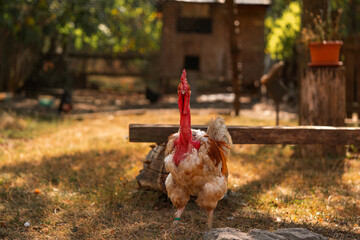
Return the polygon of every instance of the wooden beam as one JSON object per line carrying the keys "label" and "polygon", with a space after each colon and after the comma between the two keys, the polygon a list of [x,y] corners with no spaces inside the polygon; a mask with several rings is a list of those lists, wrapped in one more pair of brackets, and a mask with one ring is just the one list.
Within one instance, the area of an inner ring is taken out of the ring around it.
{"label": "wooden beam", "polygon": [[[340,127],[307,126],[291,127],[266,127],[232,126],[228,126],[228,129],[232,137],[234,144],[310,144],[333,145],[339,145],[360,144],[360,128]],[[167,137],[178,131],[179,125],[150,124],[129,124],[129,142],[149,142],[162,143],[167,142]],[[193,129],[200,129],[206,131],[207,126],[203,125],[193,125]]]}
{"label": "wooden beam", "polygon": [[72,58],[83,59],[94,58],[99,59],[119,59],[123,60],[140,59],[146,59],[150,58],[156,54],[143,54],[132,52],[134,53],[115,54],[92,53],[81,52],[72,52],[68,54],[68,57]]}
{"label": "wooden beam", "polygon": [[73,74],[77,74],[82,73],[88,75],[106,76],[117,77],[122,77],[126,76],[127,77],[142,77],[146,76],[145,74],[138,72],[127,72],[129,73],[123,72],[113,72],[110,70],[106,71],[88,71],[86,70],[82,71],[78,71],[74,69],[70,69],[70,73]]}

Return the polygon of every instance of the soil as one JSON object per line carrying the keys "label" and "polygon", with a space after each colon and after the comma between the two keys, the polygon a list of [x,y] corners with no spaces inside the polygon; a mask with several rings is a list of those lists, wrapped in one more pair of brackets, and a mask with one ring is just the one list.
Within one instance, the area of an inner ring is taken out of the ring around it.
{"label": "soil", "polygon": [[[164,95],[156,104],[151,104],[144,94],[137,93],[122,95],[117,93],[86,89],[74,91],[72,97],[72,108],[71,115],[89,115],[99,113],[115,112],[119,111],[130,114],[158,109],[163,109],[171,111],[177,111],[177,95]],[[51,115],[55,115],[59,114],[58,109],[61,98],[47,95],[40,95],[37,99],[18,96],[0,100],[0,109],[3,109],[20,113],[26,114]],[[221,114],[228,115],[233,114],[232,103],[234,97],[232,93],[218,93],[216,94],[204,94],[200,95],[195,99],[191,99],[191,107],[192,111],[205,111],[207,110]],[[275,106],[272,100],[263,98],[261,99],[249,96],[243,96],[241,99],[241,110],[240,115],[252,118],[275,119],[276,115]],[[289,120],[297,118],[296,109],[288,104],[280,104],[280,119]],[[47,98],[53,100],[53,104],[47,107],[39,104],[40,98]]]}

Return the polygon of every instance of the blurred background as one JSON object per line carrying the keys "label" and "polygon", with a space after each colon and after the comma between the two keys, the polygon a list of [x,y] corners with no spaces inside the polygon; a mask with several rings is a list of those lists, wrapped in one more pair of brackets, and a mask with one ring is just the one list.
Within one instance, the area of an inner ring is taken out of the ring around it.
{"label": "blurred background", "polygon": [[[234,106],[236,113],[248,103],[259,101],[266,91],[261,91],[260,78],[268,72],[274,64],[280,61],[285,62],[279,78],[283,86],[277,88],[281,93],[281,100],[290,104],[292,109],[296,109],[298,98],[299,66],[308,59],[306,46],[299,41],[300,30],[311,21],[304,14],[316,10],[327,17],[338,16],[334,13],[342,12],[336,24],[339,35],[344,42],[341,59],[345,62],[347,74],[347,112],[358,112],[360,83],[355,59],[360,52],[358,41],[360,26],[360,0],[347,1],[333,0],[319,2],[286,0],[237,0],[233,1],[215,0],[177,0],[173,1],[159,0],[92,0],[86,1],[60,0],[1,0],[0,17],[0,100],[3,107],[41,110],[58,109],[64,100],[71,102],[73,112],[92,112],[102,110],[112,110],[155,106],[172,107],[176,100],[170,95],[175,92],[182,69],[187,68],[193,95],[193,102],[219,103],[221,107],[233,108],[232,103],[238,99],[244,105]],[[229,21],[229,7],[233,10],[234,15]]]}

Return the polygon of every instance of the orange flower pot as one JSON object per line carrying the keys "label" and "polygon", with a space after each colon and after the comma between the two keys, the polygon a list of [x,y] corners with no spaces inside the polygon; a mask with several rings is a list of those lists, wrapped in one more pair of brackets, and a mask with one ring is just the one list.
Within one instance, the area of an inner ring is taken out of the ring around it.
{"label": "orange flower pot", "polygon": [[319,42],[309,43],[310,54],[311,60],[310,66],[338,66],[343,64],[339,60],[340,52],[340,48],[343,43],[342,41],[322,41],[324,42]]}

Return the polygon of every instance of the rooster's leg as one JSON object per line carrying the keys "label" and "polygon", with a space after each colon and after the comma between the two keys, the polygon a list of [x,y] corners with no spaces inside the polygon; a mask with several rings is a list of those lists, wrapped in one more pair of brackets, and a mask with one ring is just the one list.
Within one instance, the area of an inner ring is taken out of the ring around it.
{"label": "rooster's leg", "polygon": [[176,213],[175,214],[175,218],[180,218],[182,214],[185,209],[185,206],[181,208],[178,208]]}
{"label": "rooster's leg", "polygon": [[212,225],[213,213],[214,209],[209,209],[211,210],[207,210],[208,217],[207,220],[207,227],[209,230],[212,229]]}
{"label": "rooster's leg", "polygon": [[178,208],[175,214],[175,220],[174,220],[170,229],[172,233],[177,235],[179,234],[183,234],[184,230],[185,230],[184,226],[180,220],[180,218],[185,208],[185,205],[184,207]]}
{"label": "rooster's leg", "polygon": [[185,209],[185,206],[181,208],[178,208],[175,214],[175,219],[173,223],[173,225],[176,225],[180,222],[181,216]]}
{"label": "rooster's leg", "polygon": [[181,216],[185,209],[185,207],[190,198],[189,194],[177,183],[174,180],[171,173],[170,173],[167,178],[165,182],[165,183],[169,198],[170,198],[173,204],[176,208],[177,210],[174,217],[175,217],[174,221],[172,225],[172,229],[177,229],[181,228],[182,225],[180,220]]}

